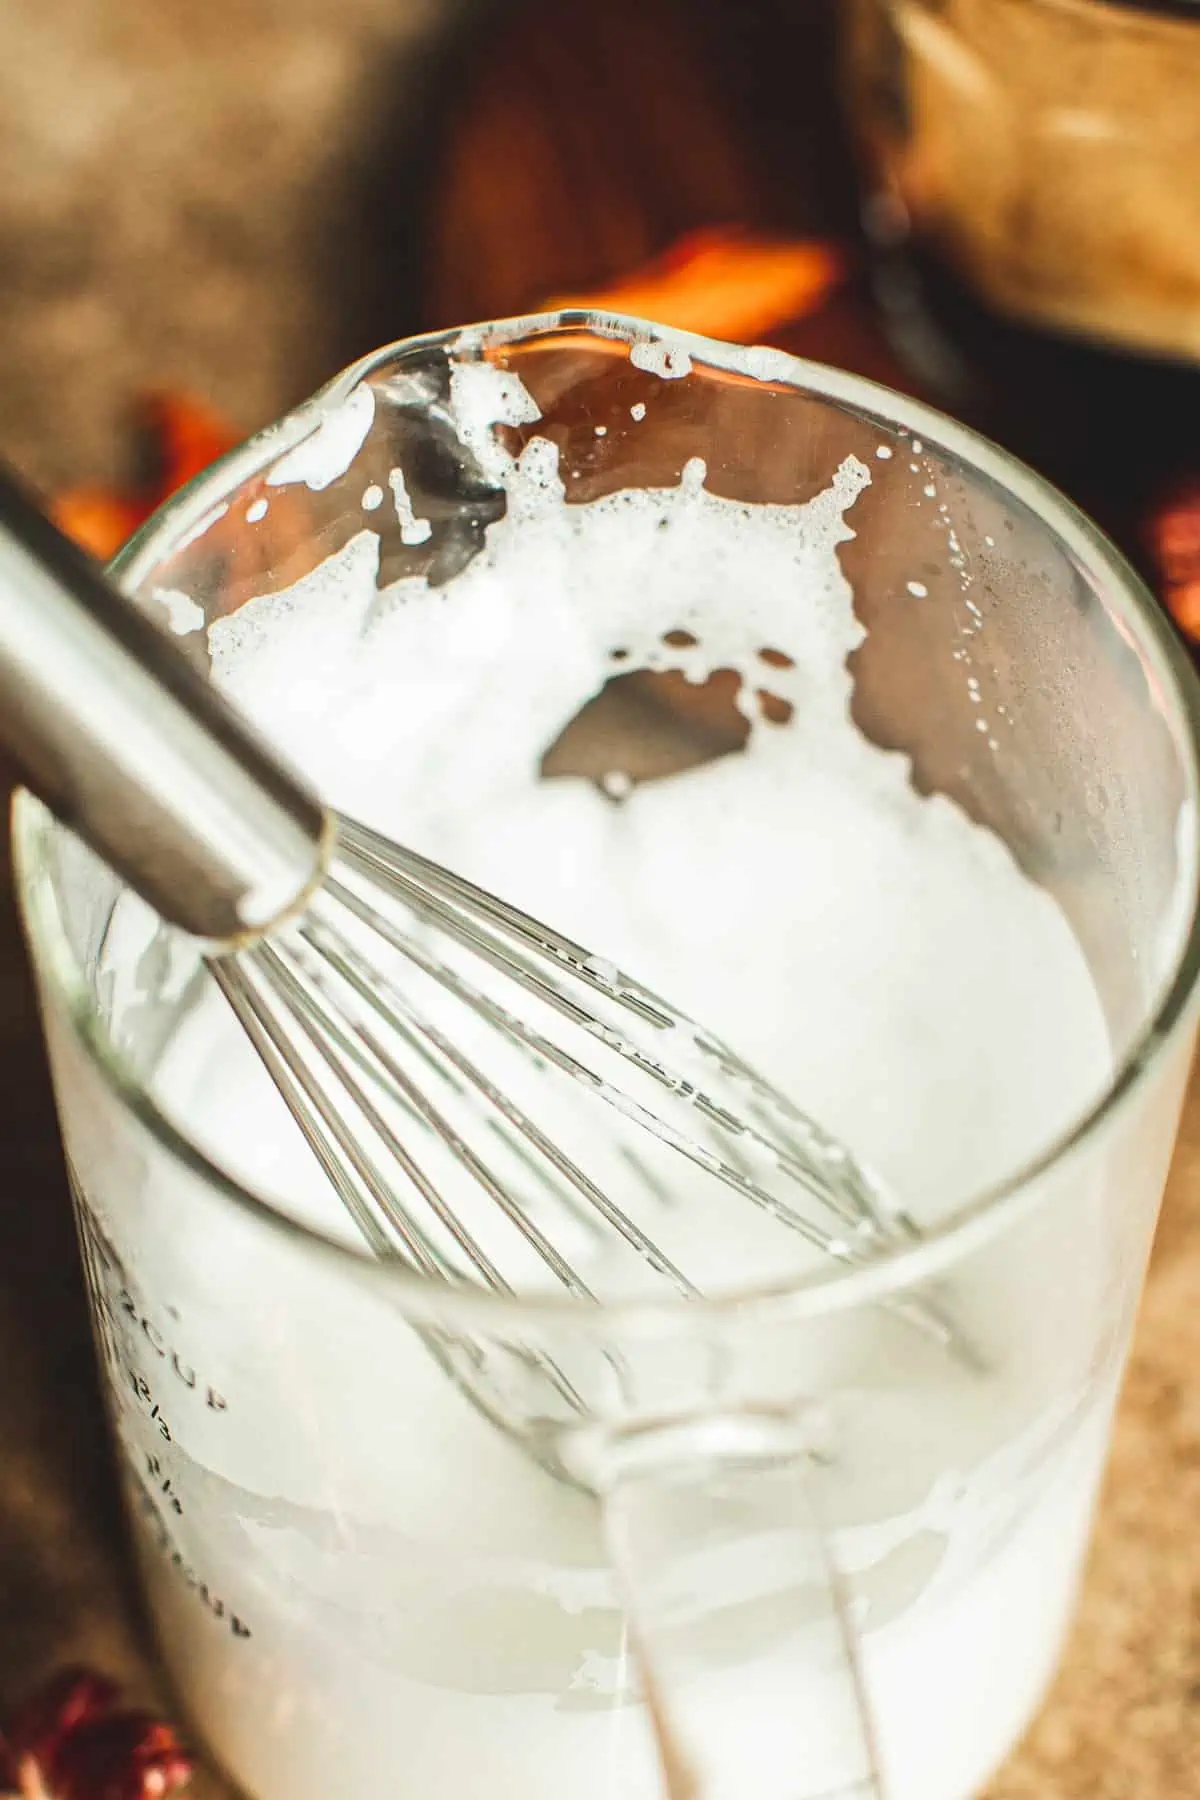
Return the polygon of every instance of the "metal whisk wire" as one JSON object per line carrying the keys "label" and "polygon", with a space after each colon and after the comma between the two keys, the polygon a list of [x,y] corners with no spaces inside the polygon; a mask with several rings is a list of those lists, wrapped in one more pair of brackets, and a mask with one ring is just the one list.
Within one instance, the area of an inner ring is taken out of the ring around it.
{"label": "metal whisk wire", "polygon": [[[477,1280],[496,1293],[512,1293],[513,1284],[396,1123],[403,1119],[437,1142],[465,1177],[490,1200],[557,1283],[577,1299],[596,1300],[592,1287],[515,1189],[430,1091],[435,1081],[470,1102],[518,1165],[582,1220],[608,1231],[684,1298],[695,1298],[699,1288],[647,1231],[413,995],[398,972],[416,970],[495,1037],[541,1069],[551,1069],[822,1252],[855,1263],[911,1230],[841,1147],[715,1038],[645,988],[491,894],[350,820],[339,819],[336,851],[324,882],[302,919],[241,951],[212,959],[212,970],[343,1203],[376,1254],[402,1257],[427,1276]],[[604,1074],[480,983],[483,967],[633,1071],[646,1090],[660,1090],[695,1123],[692,1132]],[[825,1209],[828,1228],[763,1183],[754,1159]],[[626,1020],[682,1047],[691,1066],[682,1068],[623,1028]],[[718,1077],[746,1099],[744,1114],[712,1095],[704,1075]],[[377,952],[391,951],[395,973]]]}

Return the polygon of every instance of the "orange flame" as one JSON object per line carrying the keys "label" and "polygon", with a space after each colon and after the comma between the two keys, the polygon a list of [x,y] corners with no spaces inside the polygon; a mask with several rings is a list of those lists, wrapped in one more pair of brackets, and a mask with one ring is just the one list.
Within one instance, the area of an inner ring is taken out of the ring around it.
{"label": "orange flame", "polygon": [[658,259],[604,289],[580,295],[556,296],[547,303],[551,308],[582,307],[632,314],[678,329],[739,341],[751,341],[820,309],[846,277],[848,263],[840,248],[826,240],[790,240],[759,237],[734,228],[712,228],[689,234]]}
{"label": "orange flame", "polygon": [[1149,534],[1150,546],[1158,568],[1163,596],[1176,624],[1193,642],[1200,642],[1200,477],[1196,477],[1174,492],[1158,509],[1150,521]]}
{"label": "orange flame", "polygon": [[190,396],[163,392],[144,396],[137,409],[136,429],[154,476],[131,492],[90,484],[64,490],[52,504],[51,515],[60,528],[100,559],[107,561],[164,500],[236,444],[239,435],[203,403]]}

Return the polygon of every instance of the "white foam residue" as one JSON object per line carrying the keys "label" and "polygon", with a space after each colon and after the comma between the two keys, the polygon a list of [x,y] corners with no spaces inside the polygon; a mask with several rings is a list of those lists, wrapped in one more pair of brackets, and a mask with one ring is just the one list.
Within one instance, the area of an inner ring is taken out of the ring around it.
{"label": "white foam residue", "polygon": [[541,415],[536,401],[516,374],[486,360],[463,360],[452,363],[450,382],[451,409],[459,440],[474,456],[484,474],[501,483],[512,469],[513,458],[496,437],[495,427],[499,425],[518,426],[535,422]]}
{"label": "white foam residue", "polygon": [[400,524],[402,541],[406,544],[415,546],[428,540],[433,532],[430,520],[416,517],[402,470],[397,467],[389,472],[388,480],[393,496],[396,515]]}
{"label": "white foam residue", "polygon": [[296,762],[311,764],[313,719],[321,716],[331,763],[369,761],[376,754],[370,707],[379,703],[364,645],[377,607],[378,535],[364,528],[342,549],[292,586],[213,621],[207,635],[214,679],[253,715],[257,713],[256,694],[268,685],[273,693],[271,730],[280,748]]}
{"label": "white foam residue", "polygon": [[367,383],[362,383],[340,404],[320,410],[317,427],[311,435],[282,455],[266,475],[267,484],[274,486],[302,483],[314,490],[323,490],[347,471],[364,443],[373,421],[375,410],[375,390]]}
{"label": "white foam residue", "polygon": [[684,348],[665,339],[639,339],[630,345],[630,362],[639,369],[656,375],[665,380],[679,379],[690,373],[692,365],[690,356]]}
{"label": "white foam residue", "polygon": [[190,596],[178,590],[164,589],[155,589],[154,598],[166,612],[169,630],[178,635],[186,635],[205,628],[205,615],[203,608]]}
{"label": "white foam residue", "polygon": [[269,506],[268,500],[264,497],[260,497],[248,506],[245,516],[248,523],[256,523],[266,516]]}

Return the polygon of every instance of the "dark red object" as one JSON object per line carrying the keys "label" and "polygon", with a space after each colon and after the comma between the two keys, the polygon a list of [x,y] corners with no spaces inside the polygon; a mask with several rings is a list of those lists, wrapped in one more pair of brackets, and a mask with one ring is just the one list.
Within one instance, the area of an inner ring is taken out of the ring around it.
{"label": "dark red object", "polygon": [[5,1739],[0,1739],[0,1794],[14,1793],[26,1800],[152,1800],[169,1800],[187,1785],[194,1767],[171,1725],[146,1711],[121,1708],[116,1683],[87,1669],[67,1669],[36,1692],[15,1715]]}
{"label": "dark red object", "polygon": [[20,1788],[20,1774],[15,1756],[6,1740],[0,1735],[0,1795],[18,1794]]}

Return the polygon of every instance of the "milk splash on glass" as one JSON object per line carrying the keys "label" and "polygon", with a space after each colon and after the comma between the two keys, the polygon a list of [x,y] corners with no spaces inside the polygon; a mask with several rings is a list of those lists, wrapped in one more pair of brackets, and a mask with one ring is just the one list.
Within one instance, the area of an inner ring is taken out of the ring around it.
{"label": "milk splash on glass", "polygon": [[[291,589],[249,602],[207,631],[214,677],[337,806],[550,921],[702,1018],[879,1173],[924,1228],[1040,1153],[1102,1090],[1112,1071],[1108,1033],[1083,955],[1056,903],[1020,871],[1005,845],[942,796],[916,793],[906,759],[871,744],[851,719],[848,658],[863,636],[837,556],[871,471],[849,456],[813,500],[786,506],[723,499],[693,459],[674,486],[569,503],[554,444],[536,436],[511,455],[491,427],[537,417],[519,382],[478,365],[458,369],[452,396],[459,433],[505,490],[506,512],[447,589],[410,577],[378,590],[379,540],[371,524]],[[661,1782],[591,1497],[548,1474],[459,1394],[409,1326],[291,1269],[286,1304],[313,1317],[311,1354],[244,1373],[277,1406],[334,1416],[355,1481],[333,1497],[329,1463],[280,1451],[222,1395],[208,1434],[160,1458],[182,1510],[144,1529],[143,1559],[167,1658],[183,1696],[225,1765],[260,1800],[313,1800],[379,1786],[411,1800],[653,1800]],[[976,1292],[969,1327],[996,1351],[975,1373],[876,1310],[844,1321],[805,1380],[846,1389],[838,1431],[854,1476],[832,1529],[862,1635],[865,1673],[893,1800],[967,1800],[1021,1731],[1054,1663],[1087,1528],[1112,1388],[1065,1405],[1031,1429],[1015,1399],[1019,1370],[1049,1327],[1044,1307],[1019,1342],[989,1327],[987,1293]],[[216,998],[191,1005],[161,1056],[157,1096],[215,1162],[289,1212],[341,1238],[354,1231],[237,1029]],[[696,687],[725,670],[746,728],[740,748],[663,778],[542,776],[544,753],[607,684],[638,671],[674,672]],[[820,1253],[758,1235],[744,1208],[690,1212],[681,1194],[689,1273],[713,1292],[805,1270]],[[259,1302],[218,1236],[198,1234],[185,1253],[249,1310]],[[124,901],[107,951],[118,982],[142,947],[136,903]],[[403,478],[391,484],[408,543],[424,536]],[[336,1389],[335,1354],[359,1370],[351,1393]]]}

